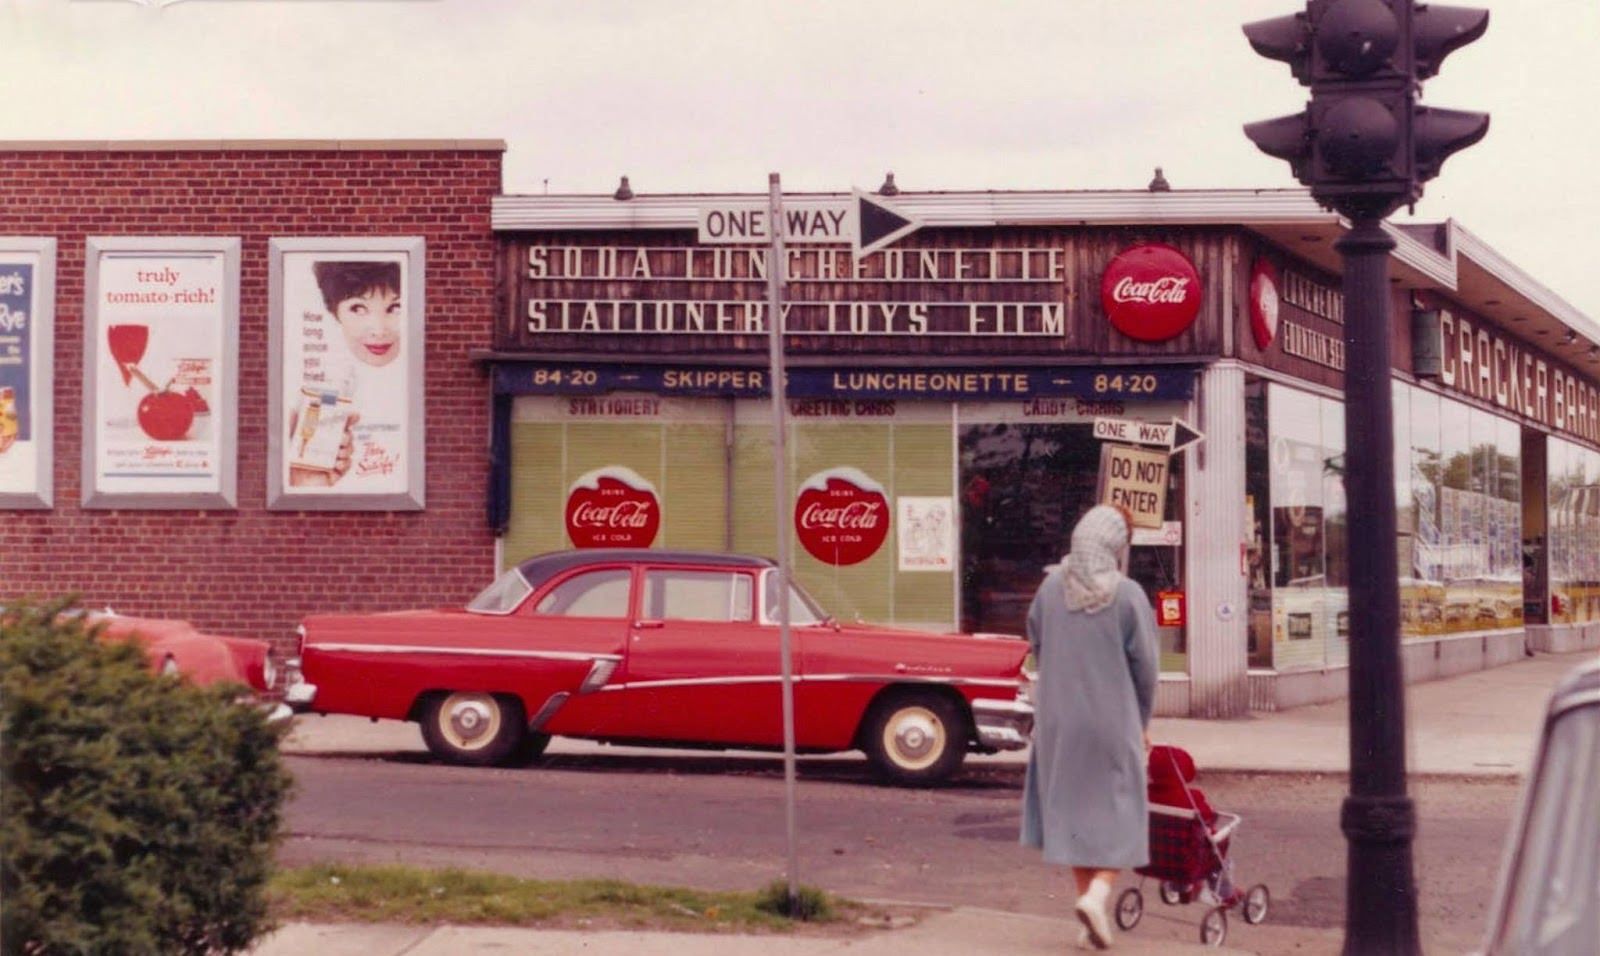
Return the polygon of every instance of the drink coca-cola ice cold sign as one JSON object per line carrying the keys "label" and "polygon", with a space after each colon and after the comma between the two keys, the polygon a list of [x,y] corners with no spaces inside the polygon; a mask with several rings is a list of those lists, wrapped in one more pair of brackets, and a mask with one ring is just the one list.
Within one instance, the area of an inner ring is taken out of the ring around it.
{"label": "drink coca-cola ice cold sign", "polygon": [[865,560],[877,552],[887,537],[890,521],[888,504],[883,487],[856,468],[837,467],[814,474],[804,482],[797,497],[794,516],[797,537],[807,552],[820,561],[834,565],[852,565]]}
{"label": "drink coca-cola ice cold sign", "polygon": [[1143,341],[1163,341],[1174,337],[1189,327],[1199,313],[1201,291],[1198,273],[1191,261],[1179,249],[1160,243],[1150,243],[1132,247],[1118,254],[1108,265],[1102,277],[1101,290],[1102,307],[1114,327],[1130,337]]}
{"label": "drink coca-cola ice cold sign", "polygon": [[1280,299],[1278,271],[1268,259],[1262,257],[1257,259],[1253,267],[1249,289],[1250,312],[1253,337],[1258,347],[1264,350],[1270,346],[1276,335],[1279,322]]}
{"label": "drink coca-cola ice cold sign", "polygon": [[623,466],[610,466],[584,474],[569,489],[565,513],[565,519],[568,536],[576,548],[617,547],[647,547],[652,544],[660,527],[661,513],[659,499],[652,485],[635,472]]}

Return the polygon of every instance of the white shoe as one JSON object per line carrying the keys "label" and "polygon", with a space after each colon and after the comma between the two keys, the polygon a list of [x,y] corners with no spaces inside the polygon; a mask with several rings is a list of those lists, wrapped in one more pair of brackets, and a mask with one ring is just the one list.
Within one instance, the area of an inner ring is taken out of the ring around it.
{"label": "white shoe", "polygon": [[1103,907],[1095,905],[1081,896],[1076,903],[1074,909],[1077,917],[1087,933],[1089,943],[1096,949],[1109,949],[1112,944],[1112,933],[1109,922]]}

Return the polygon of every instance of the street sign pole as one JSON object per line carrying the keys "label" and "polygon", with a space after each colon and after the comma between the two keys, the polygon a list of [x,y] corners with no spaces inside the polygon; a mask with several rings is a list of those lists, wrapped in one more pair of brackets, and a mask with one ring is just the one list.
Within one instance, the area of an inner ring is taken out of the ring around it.
{"label": "street sign pole", "polygon": [[796,759],[789,587],[791,564],[788,521],[791,510],[787,479],[786,416],[783,311],[785,261],[780,176],[775,172],[769,175],[769,210],[771,223],[767,282],[770,368],[773,427],[775,518],[777,524],[778,602],[782,685],[781,700],[784,746],[785,810],[788,863],[787,885],[789,914],[798,915],[799,894],[796,810]]}

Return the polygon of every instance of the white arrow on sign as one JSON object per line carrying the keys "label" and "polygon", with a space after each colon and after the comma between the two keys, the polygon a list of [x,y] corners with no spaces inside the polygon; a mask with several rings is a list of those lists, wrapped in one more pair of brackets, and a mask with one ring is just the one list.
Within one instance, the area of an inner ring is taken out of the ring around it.
{"label": "white arrow on sign", "polygon": [[1093,435],[1095,439],[1166,447],[1174,454],[1202,440],[1205,436],[1180,419],[1174,419],[1169,423],[1147,422],[1115,418],[1098,417],[1093,420]]}

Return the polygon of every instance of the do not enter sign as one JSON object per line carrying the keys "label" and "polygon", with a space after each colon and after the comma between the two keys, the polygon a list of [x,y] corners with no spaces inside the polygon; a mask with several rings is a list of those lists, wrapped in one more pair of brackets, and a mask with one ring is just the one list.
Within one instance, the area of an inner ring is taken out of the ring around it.
{"label": "do not enter sign", "polygon": [[1098,485],[1100,503],[1127,508],[1135,527],[1162,528],[1165,508],[1165,497],[1170,454],[1169,450],[1107,443],[1102,446]]}

